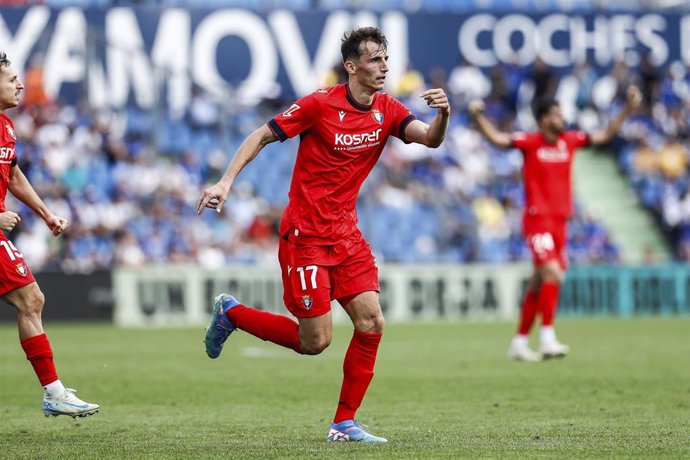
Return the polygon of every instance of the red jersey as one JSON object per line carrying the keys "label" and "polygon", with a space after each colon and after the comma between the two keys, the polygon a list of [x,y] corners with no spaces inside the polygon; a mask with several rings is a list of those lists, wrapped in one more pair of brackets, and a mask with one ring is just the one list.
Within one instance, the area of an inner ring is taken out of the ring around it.
{"label": "red jersey", "polygon": [[291,107],[271,120],[268,125],[281,142],[296,135],[301,137],[289,194],[289,202],[284,212],[280,227],[281,236],[288,233],[302,244],[330,245],[357,233],[356,199],[361,186],[378,159],[389,136],[393,135],[406,142],[404,135],[405,128],[415,117],[402,103],[385,93],[375,93],[372,106],[360,105],[351,94],[347,83],[325,89],[321,89],[296,101]]}
{"label": "red jersey", "polygon": [[10,176],[10,172],[12,167],[17,164],[17,160],[15,148],[16,144],[16,136],[13,123],[4,113],[0,113],[0,212],[6,211],[5,204],[5,198],[7,193]]}
{"label": "red jersey", "polygon": [[572,164],[576,149],[589,145],[589,136],[583,131],[565,131],[560,133],[555,143],[548,143],[540,132],[526,133],[515,133],[512,137],[512,146],[522,151],[524,158],[524,165],[523,170],[526,199],[525,214],[529,216],[561,217],[568,218],[572,213],[572,197],[571,174]]}

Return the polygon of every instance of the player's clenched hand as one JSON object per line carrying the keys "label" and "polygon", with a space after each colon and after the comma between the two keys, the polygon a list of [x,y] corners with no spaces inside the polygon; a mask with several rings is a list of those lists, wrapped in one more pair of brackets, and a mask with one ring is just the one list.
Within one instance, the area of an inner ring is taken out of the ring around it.
{"label": "player's clenched hand", "polygon": [[428,106],[433,108],[437,108],[442,114],[447,115],[450,113],[450,107],[448,99],[443,89],[439,88],[435,88],[433,89],[429,89],[423,92],[420,96],[421,98],[425,99]]}
{"label": "player's clenched hand", "polygon": [[67,228],[69,224],[65,218],[54,215],[50,215],[45,221],[54,236],[58,236],[64,232]]}
{"label": "player's clenched hand", "polygon": [[633,109],[639,108],[643,100],[642,94],[638,87],[633,85],[628,88],[626,93],[626,97],[628,105]]}
{"label": "player's clenched hand", "polygon": [[479,114],[483,113],[485,109],[485,105],[483,101],[478,99],[470,102],[468,106],[468,111],[470,115],[472,118],[476,118]]}
{"label": "player's clenched hand", "polygon": [[11,211],[6,211],[1,213],[0,214],[0,230],[5,231],[11,231],[21,220],[20,216],[16,213]]}
{"label": "player's clenched hand", "polygon": [[229,187],[225,186],[223,183],[219,182],[205,190],[197,206],[197,213],[200,215],[204,208],[208,208],[215,209],[219,213],[221,212],[229,191]]}

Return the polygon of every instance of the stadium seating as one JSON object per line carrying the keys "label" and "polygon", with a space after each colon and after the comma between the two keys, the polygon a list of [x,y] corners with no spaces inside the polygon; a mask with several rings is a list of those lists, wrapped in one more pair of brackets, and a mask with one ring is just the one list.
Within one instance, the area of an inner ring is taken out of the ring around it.
{"label": "stadium seating", "polygon": [[[91,270],[121,264],[168,263],[274,263],[280,212],[285,203],[298,140],[269,145],[240,176],[223,215],[208,212],[197,218],[194,208],[204,186],[220,177],[232,153],[245,136],[291,100],[267,100],[257,106],[229,111],[212,97],[197,91],[185,114],[169,113],[163,106],[151,111],[131,107],[118,113],[84,111],[81,107],[32,102],[13,114],[19,138],[20,163],[37,190],[56,211],[70,219],[73,231],[56,241],[28,210],[23,210],[24,221],[12,235],[34,269]],[[471,88],[463,88],[461,73],[450,73],[445,84],[454,106],[447,141],[437,150],[419,149],[392,140],[366,184],[358,204],[361,227],[382,262],[503,262],[530,259],[521,237],[520,222],[523,194],[520,175],[522,160],[518,151],[500,151],[482,141],[470,125],[464,110]],[[690,78],[682,66],[675,65],[657,76],[658,103],[625,125],[622,136],[627,142],[615,147],[622,172],[627,175],[641,202],[655,214],[682,260],[690,259],[690,176],[687,170],[689,132],[687,106]],[[529,101],[521,100],[520,86],[532,77],[530,68],[496,67],[487,77],[487,113],[503,130],[532,129],[522,113]],[[577,263],[618,261],[620,254],[601,224],[577,205],[569,236],[572,259]],[[464,2],[445,0],[387,0],[372,3],[373,8],[416,8],[437,11],[491,6],[494,10],[530,5],[543,9],[592,9],[589,0],[504,0]],[[588,68],[573,73],[579,89],[574,103],[565,105],[573,123],[592,128],[591,119],[602,125],[619,107],[615,103],[609,107],[597,103],[594,80],[605,77],[615,81],[621,66],[615,66],[607,76]],[[252,3],[217,0],[215,6],[243,5],[258,8],[324,8],[359,7],[364,4],[355,0],[258,0]],[[46,5],[96,7],[119,5],[196,5],[195,1],[47,0]],[[413,101],[425,77],[410,68],[399,96],[424,119],[432,116]]]}

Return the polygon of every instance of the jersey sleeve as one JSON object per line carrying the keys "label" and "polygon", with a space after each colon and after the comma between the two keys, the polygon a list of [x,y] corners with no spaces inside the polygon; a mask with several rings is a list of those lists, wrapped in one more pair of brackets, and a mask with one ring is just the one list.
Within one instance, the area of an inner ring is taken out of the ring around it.
{"label": "jersey sleeve", "polygon": [[11,119],[3,114],[0,123],[0,128],[2,125],[2,123],[6,124],[7,129],[0,129],[0,147],[4,147],[8,145],[14,145],[13,149],[15,153],[11,161],[11,166],[16,166],[18,163],[16,151],[16,143],[15,128],[13,123]]}
{"label": "jersey sleeve", "polygon": [[589,134],[583,131],[570,131],[567,133],[568,137],[568,141],[574,150],[581,147],[587,147],[591,145],[591,142]]}
{"label": "jersey sleeve", "polygon": [[282,142],[306,131],[312,127],[317,116],[318,110],[318,102],[313,93],[298,100],[294,103],[285,111],[277,115],[268,122],[268,126],[276,136]]}
{"label": "jersey sleeve", "polygon": [[534,142],[534,136],[531,136],[530,133],[522,132],[516,132],[511,135],[511,146],[520,150],[524,151],[528,149],[533,146]]}
{"label": "jersey sleeve", "polygon": [[402,103],[396,99],[391,98],[390,110],[393,122],[392,125],[391,133],[405,143],[410,143],[410,141],[405,138],[405,130],[411,121],[416,120],[416,116]]}

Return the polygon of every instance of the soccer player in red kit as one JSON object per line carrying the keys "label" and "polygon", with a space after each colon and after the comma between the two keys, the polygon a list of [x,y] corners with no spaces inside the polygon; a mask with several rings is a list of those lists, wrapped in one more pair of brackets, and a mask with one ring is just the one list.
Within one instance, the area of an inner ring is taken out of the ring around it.
{"label": "soccer player in red kit", "polygon": [[317,355],[330,344],[332,335],[331,300],[337,300],[353,321],[354,333],[344,359],[344,376],[336,412],[327,441],[388,442],[383,438],[370,434],[354,418],[374,374],[374,366],[384,326],[384,320],[379,300],[378,271],[370,247],[357,227],[356,198],[363,182],[377,161],[390,135],[436,149],[443,140],[447,129],[450,110],[448,100],[442,89],[429,89],[421,95],[437,112],[430,125],[416,119],[402,103],[381,91],[388,71],[386,39],[378,28],[367,27],[353,30],[343,36],[341,51],[349,82],[315,92],[302,98],[247,137],[234,156],[221,180],[203,193],[197,209],[199,213],[206,207],[221,211],[236,176],[268,143],[301,135],[287,206],[280,225],[279,260],[282,272],[285,305],[297,320],[244,306],[226,293],[216,297],[213,315],[205,340],[207,354],[212,358],[218,357],[225,339],[237,328],[302,354]]}
{"label": "soccer player in red kit", "polygon": [[[482,101],[471,101],[469,108],[470,115],[475,121],[480,132],[493,144],[501,148],[518,148],[524,155],[523,173],[525,186],[526,206],[523,216],[523,233],[533,257],[534,271],[524,297],[518,329],[511,343],[508,353],[509,358],[527,361],[538,361],[543,358],[564,357],[570,348],[557,340],[553,324],[557,308],[560,287],[568,264],[566,252],[567,234],[567,220],[572,214],[571,166],[577,149],[581,147],[603,145],[611,141],[628,115],[639,106],[642,97],[637,87],[630,87],[627,92],[626,105],[604,130],[590,134],[580,131],[567,131],[565,121],[558,103],[552,98],[544,97],[536,100],[533,108],[538,127],[538,132],[509,134],[498,131],[483,114],[484,106]],[[537,313],[541,314],[540,349],[536,353],[528,347],[529,334]]]}
{"label": "soccer player in red kit", "polygon": [[44,296],[25,262],[22,254],[3,232],[10,232],[21,220],[19,215],[5,208],[5,198],[8,190],[16,197],[42,218],[54,236],[60,235],[67,227],[67,221],[51,212],[37,194],[17,165],[16,144],[16,137],[13,123],[3,111],[17,106],[20,94],[24,87],[4,52],[0,52],[0,231],[0,298],[17,309],[19,337],[22,346],[44,390],[43,411],[46,416],[52,415],[87,416],[98,412],[99,405],[87,403],[76,397],[75,390],[64,387],[58,377],[53,360],[53,352],[42,326],[41,314],[44,303]]}

